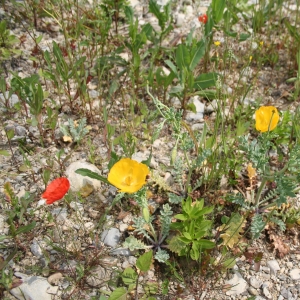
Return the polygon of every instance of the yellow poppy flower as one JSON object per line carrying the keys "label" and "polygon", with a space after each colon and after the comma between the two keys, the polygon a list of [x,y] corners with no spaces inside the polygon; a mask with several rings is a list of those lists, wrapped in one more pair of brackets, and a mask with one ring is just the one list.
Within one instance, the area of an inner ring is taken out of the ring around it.
{"label": "yellow poppy flower", "polygon": [[133,193],[139,190],[146,182],[146,177],[149,173],[148,167],[144,164],[138,162],[129,158],[124,158],[114,164],[109,173],[107,178],[110,183],[119,189],[119,192]]}
{"label": "yellow poppy flower", "polygon": [[219,41],[215,41],[214,44],[216,47],[217,47],[221,45],[221,42]]}
{"label": "yellow poppy flower", "polygon": [[278,123],[279,119],[279,114],[275,106],[262,106],[255,112],[256,126],[256,130],[263,132],[271,131],[275,129]]}

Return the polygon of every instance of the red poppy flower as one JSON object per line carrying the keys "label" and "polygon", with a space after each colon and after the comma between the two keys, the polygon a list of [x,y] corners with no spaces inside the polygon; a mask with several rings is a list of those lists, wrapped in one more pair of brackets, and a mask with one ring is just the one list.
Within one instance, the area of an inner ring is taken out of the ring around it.
{"label": "red poppy flower", "polygon": [[46,199],[46,204],[51,204],[56,201],[62,199],[64,196],[68,191],[70,187],[70,183],[68,179],[64,177],[62,177],[54,180],[48,185],[45,191],[42,195],[42,198]]}
{"label": "red poppy flower", "polygon": [[203,14],[199,15],[198,19],[201,23],[206,24],[208,20],[208,18],[206,14]]}

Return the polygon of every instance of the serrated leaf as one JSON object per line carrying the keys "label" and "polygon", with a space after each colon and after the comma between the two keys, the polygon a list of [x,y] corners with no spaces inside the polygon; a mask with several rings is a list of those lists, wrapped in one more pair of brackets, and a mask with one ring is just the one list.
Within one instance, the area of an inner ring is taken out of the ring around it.
{"label": "serrated leaf", "polygon": [[221,230],[225,229],[225,232],[219,236],[223,239],[223,240],[222,244],[232,249],[234,245],[238,243],[241,238],[240,232],[241,234],[243,231],[243,227],[246,221],[245,220],[239,213],[233,213],[230,219],[228,224],[225,224],[218,228]]}
{"label": "serrated leaf", "polygon": [[153,251],[151,250],[145,253],[137,259],[136,265],[141,271],[145,272],[149,270],[152,263],[153,253]]}
{"label": "serrated leaf", "polygon": [[133,284],[135,284],[137,279],[138,275],[135,270],[134,271],[131,267],[127,267],[129,268],[126,268],[123,272],[121,276],[124,283],[124,284],[128,285]]}
{"label": "serrated leaf", "polygon": [[142,242],[136,238],[132,236],[131,236],[127,238],[126,239],[124,243],[123,242],[123,247],[126,248],[127,248],[132,251],[136,250],[145,249],[146,247],[146,245]]}
{"label": "serrated leaf", "polygon": [[178,254],[179,255],[181,255],[184,250],[186,249],[186,244],[177,236],[173,236],[175,237],[172,237],[168,244],[169,246],[169,250]]}
{"label": "serrated leaf", "polygon": [[118,287],[120,288],[115,289],[111,294],[108,300],[126,300],[127,296],[127,289],[123,287]]}

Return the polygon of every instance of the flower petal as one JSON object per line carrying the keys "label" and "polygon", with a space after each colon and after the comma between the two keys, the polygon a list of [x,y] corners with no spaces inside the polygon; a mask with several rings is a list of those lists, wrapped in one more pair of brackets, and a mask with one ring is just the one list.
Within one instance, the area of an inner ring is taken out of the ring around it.
{"label": "flower petal", "polygon": [[256,130],[263,132],[271,131],[275,129],[278,123],[279,119],[279,114],[275,106],[261,106],[255,113],[256,125],[255,123]]}
{"label": "flower petal", "polygon": [[149,173],[148,167],[144,164],[138,162],[129,158],[123,158],[114,165],[111,169],[108,175],[108,181],[113,185],[118,188],[120,192],[134,193],[140,189],[146,182],[146,177]]}
{"label": "flower petal", "polygon": [[54,180],[48,185],[45,191],[42,195],[42,198],[46,199],[46,204],[51,204],[56,201],[62,199],[64,196],[68,191],[70,187],[70,183],[68,179],[64,177],[62,177]]}

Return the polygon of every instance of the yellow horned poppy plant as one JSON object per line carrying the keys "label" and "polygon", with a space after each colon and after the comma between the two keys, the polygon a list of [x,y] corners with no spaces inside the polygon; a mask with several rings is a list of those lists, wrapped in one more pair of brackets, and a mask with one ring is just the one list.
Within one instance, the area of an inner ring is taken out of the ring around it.
{"label": "yellow horned poppy plant", "polygon": [[275,106],[261,106],[255,113],[256,125],[256,129],[259,131],[264,132],[271,131],[275,129],[278,123],[279,119],[279,114]]}
{"label": "yellow horned poppy plant", "polygon": [[107,178],[110,183],[119,189],[119,192],[133,193],[139,190],[146,182],[146,177],[149,173],[148,167],[144,164],[138,162],[129,158],[124,158],[114,164],[109,173]]}

